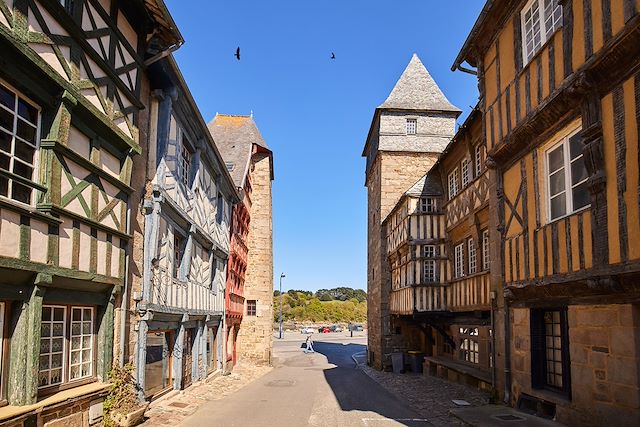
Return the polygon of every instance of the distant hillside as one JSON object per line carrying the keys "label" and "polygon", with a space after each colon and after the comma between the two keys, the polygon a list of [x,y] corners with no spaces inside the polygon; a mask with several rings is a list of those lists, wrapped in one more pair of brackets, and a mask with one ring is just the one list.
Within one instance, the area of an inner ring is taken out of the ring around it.
{"label": "distant hillside", "polygon": [[[366,323],[367,315],[366,292],[360,289],[354,289],[343,287],[331,289],[321,289],[314,293],[310,291],[291,290],[283,295],[283,321],[345,323]],[[274,291],[274,321],[278,323],[280,314],[280,302],[279,291]]]}

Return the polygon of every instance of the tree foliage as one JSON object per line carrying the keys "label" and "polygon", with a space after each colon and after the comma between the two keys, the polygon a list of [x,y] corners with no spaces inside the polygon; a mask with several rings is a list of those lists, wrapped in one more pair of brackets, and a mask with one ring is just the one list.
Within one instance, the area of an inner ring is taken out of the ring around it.
{"label": "tree foliage", "polygon": [[[358,323],[365,322],[367,317],[366,292],[360,289],[354,289],[343,287],[331,289],[321,289],[314,293],[309,291],[291,290],[282,295],[282,309],[283,321],[344,323],[351,322]],[[280,297],[279,292],[274,292],[274,321],[278,323],[280,316]]]}

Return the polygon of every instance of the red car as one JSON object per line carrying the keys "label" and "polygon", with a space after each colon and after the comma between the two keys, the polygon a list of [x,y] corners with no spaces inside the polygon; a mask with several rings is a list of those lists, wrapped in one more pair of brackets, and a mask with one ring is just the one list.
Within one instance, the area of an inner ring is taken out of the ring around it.
{"label": "red car", "polygon": [[317,330],[319,330],[319,333],[329,333],[331,332],[329,328],[325,326],[323,327],[321,327]]}

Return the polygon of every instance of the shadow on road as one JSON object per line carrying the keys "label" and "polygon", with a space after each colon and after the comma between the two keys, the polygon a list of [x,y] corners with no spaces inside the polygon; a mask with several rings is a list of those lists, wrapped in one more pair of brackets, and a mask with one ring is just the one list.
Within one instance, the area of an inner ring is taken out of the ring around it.
{"label": "shadow on road", "polygon": [[388,420],[393,420],[398,424],[414,427],[423,427],[431,424],[422,418],[410,408],[407,403],[400,400],[378,384],[357,368],[355,363],[351,356],[366,350],[366,346],[352,343],[345,344],[319,341],[315,341],[313,345],[315,351],[327,357],[329,363],[337,366],[323,370],[326,380],[333,392],[342,410],[347,411],[361,411],[377,413],[378,417],[361,418],[364,426],[377,426],[390,425]]}

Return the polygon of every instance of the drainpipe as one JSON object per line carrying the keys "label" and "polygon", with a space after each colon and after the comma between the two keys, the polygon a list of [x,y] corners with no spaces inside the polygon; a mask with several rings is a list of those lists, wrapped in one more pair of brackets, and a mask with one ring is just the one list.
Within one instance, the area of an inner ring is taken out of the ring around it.
{"label": "drainpipe", "polygon": [[505,404],[510,405],[511,376],[511,369],[510,346],[511,326],[510,322],[509,307],[508,299],[504,297],[504,307],[505,341],[505,366],[504,370],[505,374],[505,387],[504,394],[505,392],[504,400]]}
{"label": "drainpipe", "polygon": [[[120,317],[120,332],[119,355],[119,366],[124,367],[125,347],[126,321],[128,311],[127,307],[129,291],[129,266],[132,242],[131,240],[125,249],[124,287],[121,294]],[[130,230],[131,212],[130,205],[127,210],[126,223],[126,229],[128,233]],[[129,200],[127,204],[131,204]]]}

